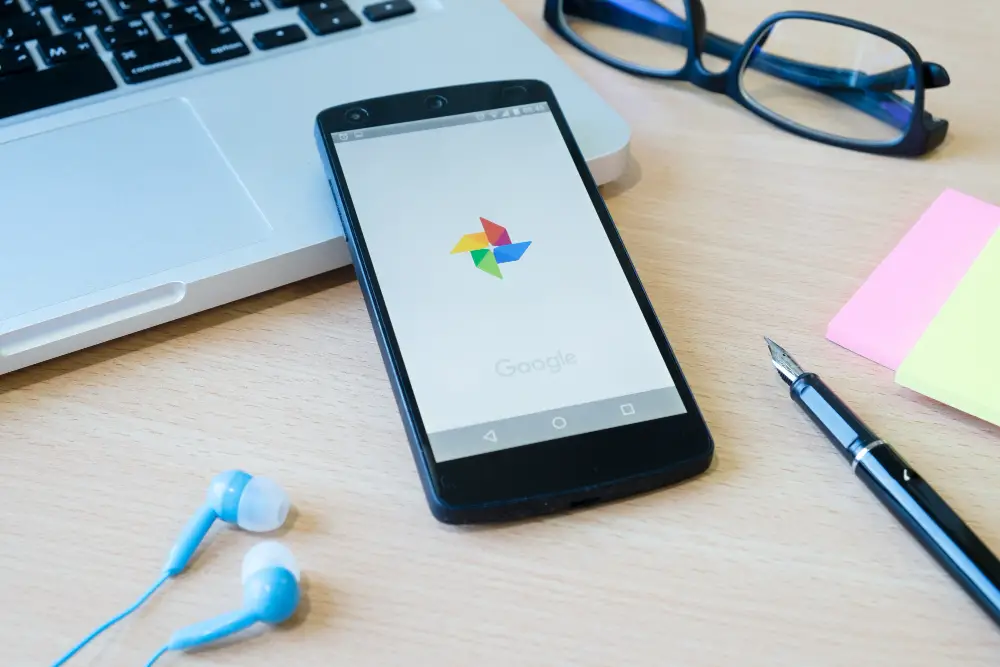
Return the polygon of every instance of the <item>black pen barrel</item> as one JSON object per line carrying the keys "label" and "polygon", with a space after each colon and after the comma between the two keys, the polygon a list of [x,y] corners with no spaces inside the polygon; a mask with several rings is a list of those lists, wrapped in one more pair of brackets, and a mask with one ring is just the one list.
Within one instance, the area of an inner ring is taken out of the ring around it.
{"label": "black pen barrel", "polygon": [[851,463],[856,473],[891,512],[934,557],[996,623],[1000,625],[1000,562],[992,552],[918,473],[912,469],[892,447],[878,438],[848,406],[815,374],[805,373],[791,385],[791,394],[794,399]]}
{"label": "black pen barrel", "polygon": [[856,474],[893,514],[934,557],[996,623],[1000,626],[1000,562],[992,552],[920,475],[889,445],[880,442],[859,457],[854,466]]}
{"label": "black pen barrel", "polygon": [[835,445],[848,461],[853,461],[866,445],[875,442],[878,438],[848,406],[814,373],[804,373],[790,387],[791,397],[798,403],[814,422]]}
{"label": "black pen barrel", "polygon": [[877,437],[817,375],[804,372],[783,348],[767,338],[773,363],[781,376],[791,383],[790,394],[850,463],[855,472],[890,511],[933,556],[980,606],[994,622],[1000,625],[1000,562],[992,552],[920,475],[887,443]]}

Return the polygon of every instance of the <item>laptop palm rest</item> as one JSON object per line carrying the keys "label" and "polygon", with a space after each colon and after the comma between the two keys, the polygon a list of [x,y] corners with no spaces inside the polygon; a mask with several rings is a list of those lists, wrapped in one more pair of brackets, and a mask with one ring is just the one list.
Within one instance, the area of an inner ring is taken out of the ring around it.
{"label": "laptop palm rest", "polygon": [[186,100],[173,99],[2,144],[0,149],[0,275],[0,332],[0,355],[24,350],[32,339],[42,343],[89,328],[106,324],[112,319],[168,305],[184,297],[184,286],[166,280],[139,293],[91,306],[77,314],[64,312],[48,323],[37,322],[21,332],[2,325],[5,320],[128,283],[258,242],[269,235],[272,229],[190,105]]}

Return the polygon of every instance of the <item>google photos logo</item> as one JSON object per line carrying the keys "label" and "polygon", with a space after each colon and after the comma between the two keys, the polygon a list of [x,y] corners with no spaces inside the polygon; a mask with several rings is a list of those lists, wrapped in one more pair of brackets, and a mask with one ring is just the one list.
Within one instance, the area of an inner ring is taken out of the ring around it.
{"label": "google photos logo", "polygon": [[484,231],[479,233],[467,234],[463,236],[452,250],[451,254],[469,252],[476,267],[485,272],[498,278],[503,278],[499,265],[519,260],[531,243],[530,241],[512,243],[506,228],[481,217],[480,218]]}

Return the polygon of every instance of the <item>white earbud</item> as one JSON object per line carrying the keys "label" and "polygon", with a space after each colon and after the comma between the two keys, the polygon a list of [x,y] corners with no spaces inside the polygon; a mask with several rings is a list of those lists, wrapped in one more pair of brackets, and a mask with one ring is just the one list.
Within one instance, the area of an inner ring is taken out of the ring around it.
{"label": "white earbud", "polygon": [[300,578],[300,570],[295,558],[289,549],[279,542],[271,540],[259,544],[248,551],[243,560],[241,572],[241,582],[245,585],[256,573],[270,568],[279,567],[288,570],[298,582]]}
{"label": "white earbud", "polygon": [[278,624],[287,621],[294,613],[300,600],[299,567],[292,553],[283,545],[277,542],[269,541],[257,545],[247,553],[243,560],[242,575],[244,594],[243,608],[239,610],[188,626],[174,633],[163,650],[184,650],[204,645],[241,631],[257,623]]}
{"label": "white earbud", "polygon": [[268,532],[278,529],[284,524],[290,509],[290,504],[287,494],[277,483],[266,477],[252,477],[246,485],[240,497],[237,510],[236,523],[240,528],[253,532]]}
{"label": "white earbud", "polygon": [[290,509],[289,497],[278,484],[264,477],[254,477],[243,471],[234,470],[218,474],[211,482],[205,504],[201,507],[182,532],[170,553],[163,571],[169,576],[175,576],[184,570],[197,548],[215,521],[220,519],[252,532],[267,532],[275,530],[284,524]]}

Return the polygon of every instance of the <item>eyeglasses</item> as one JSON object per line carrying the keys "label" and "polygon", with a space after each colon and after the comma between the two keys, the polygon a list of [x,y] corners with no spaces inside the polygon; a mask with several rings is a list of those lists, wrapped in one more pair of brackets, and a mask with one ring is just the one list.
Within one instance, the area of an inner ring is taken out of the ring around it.
{"label": "eyeglasses", "polygon": [[[863,152],[901,156],[922,155],[942,144],[949,124],[925,111],[925,90],[947,86],[951,80],[942,65],[924,62],[913,46],[899,35],[869,24],[832,15],[800,11],[778,13],[764,20],[742,44],[707,31],[705,11],[701,0],[546,0],[545,21],[562,37],[587,54],[621,70],[641,76],[688,81],[711,92],[722,93],[782,129],[808,139]],[[711,72],[702,61],[705,54],[730,61],[723,72]]]}

